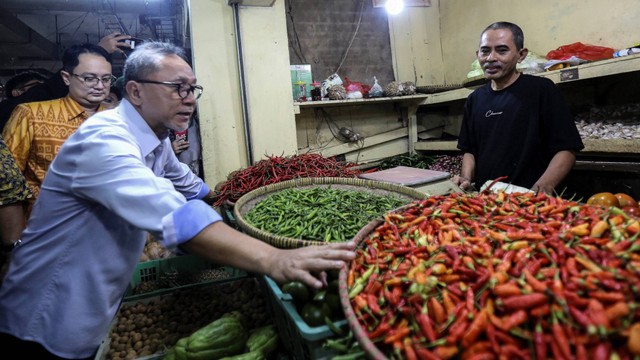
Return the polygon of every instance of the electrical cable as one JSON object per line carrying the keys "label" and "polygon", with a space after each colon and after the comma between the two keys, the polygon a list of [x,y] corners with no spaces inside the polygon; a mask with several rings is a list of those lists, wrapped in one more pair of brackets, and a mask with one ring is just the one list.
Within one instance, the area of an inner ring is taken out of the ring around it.
{"label": "electrical cable", "polygon": [[364,10],[364,5],[366,0],[361,0],[361,4],[359,14],[359,16],[356,28],[347,48],[346,49],[344,54],[337,68],[334,72],[336,74],[338,73],[347,57],[348,54],[354,40],[358,32],[361,23],[362,17]]}
{"label": "electrical cable", "polygon": [[292,2],[289,2],[288,10],[287,13],[289,16],[291,23],[292,30],[295,38],[295,43],[293,47],[295,53],[298,58],[303,64],[307,64],[307,61],[302,49],[301,44],[296,27],[295,26],[295,22],[293,16]]}

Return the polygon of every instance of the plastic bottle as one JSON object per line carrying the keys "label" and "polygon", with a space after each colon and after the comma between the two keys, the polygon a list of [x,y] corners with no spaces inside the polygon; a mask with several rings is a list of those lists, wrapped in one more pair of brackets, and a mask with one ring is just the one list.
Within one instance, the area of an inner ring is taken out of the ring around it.
{"label": "plastic bottle", "polygon": [[616,52],[613,55],[614,58],[619,57],[630,55],[632,55],[640,53],[640,47],[630,47],[632,48],[623,49]]}
{"label": "plastic bottle", "polygon": [[320,101],[322,100],[322,96],[321,87],[320,89],[321,84],[316,81],[315,81],[312,83],[313,87],[311,93],[312,101]]}

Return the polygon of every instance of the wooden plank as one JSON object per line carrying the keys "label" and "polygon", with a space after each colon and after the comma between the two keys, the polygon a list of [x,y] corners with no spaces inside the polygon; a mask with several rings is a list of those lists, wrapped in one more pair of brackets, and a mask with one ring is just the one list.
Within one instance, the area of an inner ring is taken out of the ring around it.
{"label": "wooden plank", "polygon": [[416,151],[460,151],[457,148],[457,141],[420,141],[413,144]]}
{"label": "wooden plank", "polygon": [[424,94],[415,94],[417,95],[412,95],[393,97],[367,98],[359,99],[332,100],[322,101],[294,102],[294,107],[296,106],[301,109],[306,108],[325,107],[346,106],[369,105],[379,103],[385,103],[394,102],[403,104],[404,103],[414,103],[419,104],[430,95]]}

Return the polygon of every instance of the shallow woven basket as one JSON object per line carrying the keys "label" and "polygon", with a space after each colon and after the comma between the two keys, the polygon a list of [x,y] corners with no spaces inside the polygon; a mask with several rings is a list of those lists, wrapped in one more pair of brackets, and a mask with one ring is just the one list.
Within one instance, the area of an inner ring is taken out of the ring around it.
{"label": "shallow woven basket", "polygon": [[233,212],[239,228],[246,233],[279,248],[295,248],[313,245],[326,244],[320,241],[298,239],[281,236],[264,231],[248,223],[245,219],[245,215],[261,201],[274,193],[291,188],[305,188],[328,187],[339,189],[372,193],[383,196],[394,196],[406,199],[408,203],[415,200],[426,199],[428,195],[412,188],[391,183],[354,178],[321,177],[323,178],[300,178],[281,182],[261,187],[251,191],[241,197],[235,204]]}
{"label": "shallow woven basket", "polygon": [[[367,333],[359,322],[351,304],[349,297],[349,290],[347,284],[347,278],[350,267],[343,267],[340,272],[339,277],[339,294],[341,303],[347,322],[360,346],[364,351],[369,359],[378,360],[389,360],[369,338]],[[374,232],[376,228],[385,222],[381,219],[375,219],[369,223],[359,231],[353,239],[356,244],[356,247],[360,247],[370,234]],[[390,212],[399,212],[401,208]]]}

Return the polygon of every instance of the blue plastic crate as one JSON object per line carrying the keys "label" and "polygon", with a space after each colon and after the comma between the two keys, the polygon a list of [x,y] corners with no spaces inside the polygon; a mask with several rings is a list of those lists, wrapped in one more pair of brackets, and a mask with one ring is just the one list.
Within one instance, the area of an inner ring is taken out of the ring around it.
{"label": "blue plastic crate", "polygon": [[[279,335],[291,359],[300,360],[315,360],[330,359],[338,354],[335,350],[325,348],[322,346],[326,340],[335,336],[335,335],[327,325],[312,327],[308,326],[298,313],[294,302],[291,296],[282,292],[278,285],[270,277],[264,276],[260,278],[266,289],[265,294],[274,319],[279,332]],[[334,324],[341,329],[346,330],[348,326],[346,320],[341,320]]]}

